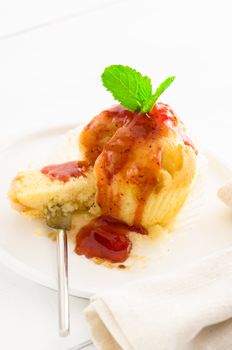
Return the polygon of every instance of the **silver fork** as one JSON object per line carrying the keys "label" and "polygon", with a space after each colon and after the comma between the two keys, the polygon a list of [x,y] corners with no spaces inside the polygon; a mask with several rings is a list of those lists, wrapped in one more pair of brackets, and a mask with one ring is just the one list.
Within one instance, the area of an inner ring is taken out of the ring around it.
{"label": "silver fork", "polygon": [[71,227],[71,222],[72,218],[71,214],[63,213],[62,207],[57,206],[46,209],[46,221],[47,225],[53,229],[57,229],[57,252],[58,292],[58,299],[59,321],[59,332],[60,336],[64,337],[68,335],[70,330],[70,317],[69,302],[68,279],[68,252],[67,237],[66,230],[69,230]]}
{"label": "silver fork", "polygon": [[88,346],[89,346],[93,344],[91,340],[86,340],[88,341],[85,341],[69,349],[70,350],[81,350],[87,347]]}

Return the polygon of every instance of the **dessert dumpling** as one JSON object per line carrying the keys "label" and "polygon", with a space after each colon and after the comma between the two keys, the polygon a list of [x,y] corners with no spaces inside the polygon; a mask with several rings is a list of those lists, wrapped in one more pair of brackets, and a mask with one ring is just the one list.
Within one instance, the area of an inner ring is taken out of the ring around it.
{"label": "dessert dumpling", "polygon": [[148,228],[157,224],[165,227],[172,221],[183,204],[191,188],[196,172],[196,153],[190,141],[185,135],[185,130],[183,125],[169,106],[162,103],[157,103],[149,115],[131,112],[119,105],[101,113],[92,120],[84,129],[80,137],[80,146],[87,160],[94,163],[94,171],[97,187],[97,193],[96,200],[101,209],[103,214],[125,222],[130,225],[137,226],[141,225]]}

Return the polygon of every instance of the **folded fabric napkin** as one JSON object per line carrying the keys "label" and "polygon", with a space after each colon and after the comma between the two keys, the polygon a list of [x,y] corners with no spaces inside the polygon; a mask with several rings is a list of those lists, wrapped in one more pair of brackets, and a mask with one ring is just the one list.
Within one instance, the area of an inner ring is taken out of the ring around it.
{"label": "folded fabric napkin", "polygon": [[[90,304],[86,310],[85,314],[92,336],[93,341],[97,349],[102,350],[211,350],[232,350],[232,248],[223,251],[203,259],[193,266],[175,274],[165,275],[134,282],[106,294],[93,297]],[[232,181],[230,194],[232,198]]]}

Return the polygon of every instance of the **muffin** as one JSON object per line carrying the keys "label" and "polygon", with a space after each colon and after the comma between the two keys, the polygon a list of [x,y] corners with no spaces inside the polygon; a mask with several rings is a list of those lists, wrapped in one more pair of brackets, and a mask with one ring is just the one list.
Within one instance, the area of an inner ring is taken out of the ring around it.
{"label": "muffin", "polygon": [[86,160],[93,165],[97,188],[96,201],[100,207],[103,215],[110,216],[134,226],[141,225],[148,229],[156,224],[166,227],[171,223],[184,203],[192,186],[196,173],[196,152],[190,141],[185,135],[185,129],[182,123],[171,108],[167,104],[157,103],[154,107],[149,117],[144,114],[136,114],[124,108],[120,105],[114,107],[99,114],[85,127],[80,136],[80,147]]}

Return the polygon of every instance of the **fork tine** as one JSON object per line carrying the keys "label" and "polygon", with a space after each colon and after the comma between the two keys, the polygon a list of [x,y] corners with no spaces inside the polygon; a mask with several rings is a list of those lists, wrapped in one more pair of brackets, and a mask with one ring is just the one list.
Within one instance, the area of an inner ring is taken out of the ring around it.
{"label": "fork tine", "polygon": [[49,227],[56,229],[60,229],[69,230],[71,227],[72,216],[71,213],[67,213],[63,211],[62,207],[55,206],[51,208],[46,208],[45,214],[46,218],[46,222]]}

